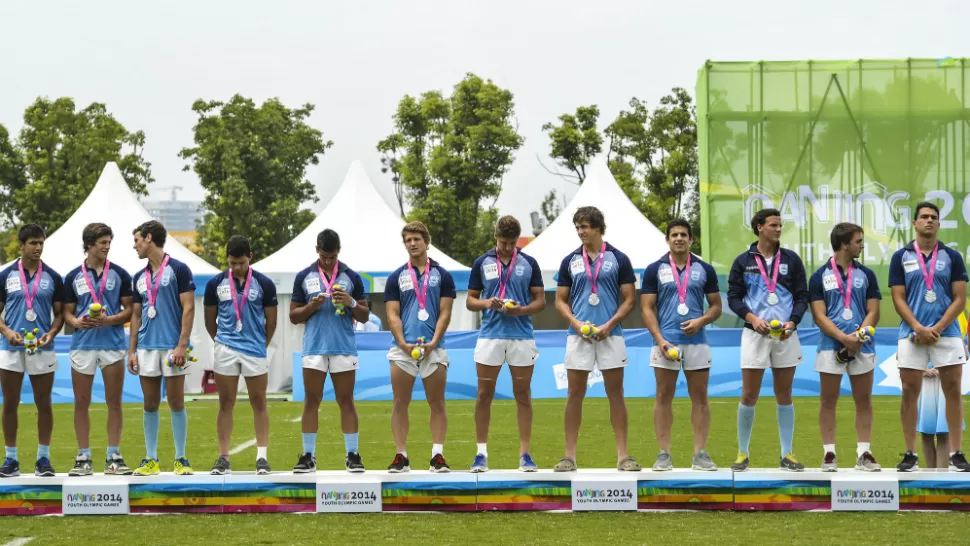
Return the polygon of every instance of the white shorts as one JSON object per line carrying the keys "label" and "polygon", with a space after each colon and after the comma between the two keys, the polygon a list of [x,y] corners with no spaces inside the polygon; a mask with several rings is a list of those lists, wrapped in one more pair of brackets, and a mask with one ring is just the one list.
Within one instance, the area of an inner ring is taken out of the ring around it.
{"label": "white shorts", "polygon": [[802,362],[802,351],[797,331],[788,339],[784,341],[773,339],[768,335],[762,335],[749,328],[744,328],[742,332],[741,345],[741,369],[759,369],[795,367]]}
{"label": "white shorts", "polygon": [[105,367],[124,360],[128,351],[122,350],[71,350],[69,354],[69,360],[73,369],[79,373],[91,376],[95,375],[96,371]]}
{"label": "white shorts", "polygon": [[966,361],[966,354],[962,339],[957,337],[941,337],[937,342],[930,345],[915,344],[907,338],[898,340],[897,355],[897,367],[909,369],[926,370],[929,362],[932,361],[935,368],[939,368],[952,365],[963,365]]}
{"label": "white shorts", "polygon": [[339,373],[357,370],[359,366],[358,355],[306,355],[302,357],[302,367],[319,371],[325,373]]}
{"label": "white shorts", "polygon": [[491,366],[501,366],[506,362],[511,366],[533,366],[539,354],[535,341],[531,339],[502,339],[478,338],[474,352],[475,362]]}
{"label": "white shorts", "polygon": [[823,350],[816,353],[815,368],[815,372],[838,375],[843,375],[847,372],[850,376],[866,374],[875,368],[875,353],[862,353],[856,354],[854,359],[847,364],[841,363],[836,359],[837,350]]}
{"label": "white shorts", "polygon": [[34,354],[28,356],[24,350],[14,351],[0,351],[0,369],[13,372],[24,373],[31,375],[42,375],[55,372],[58,368],[58,361],[55,351],[38,351]]}
{"label": "white shorts", "polygon": [[564,367],[568,370],[593,371],[594,367],[601,371],[626,367],[628,360],[624,337],[611,335],[603,340],[588,342],[578,335],[568,335],[564,361]]}
{"label": "white shorts", "polygon": [[422,379],[426,378],[433,374],[437,370],[438,366],[442,366],[446,368],[449,364],[449,358],[445,349],[437,348],[423,359],[420,363],[415,360],[400,347],[394,346],[388,351],[387,358],[393,363],[413,377],[420,375]]}
{"label": "white shorts", "polygon": [[214,358],[213,371],[218,374],[226,376],[232,376],[257,377],[268,373],[269,369],[269,360],[265,357],[256,357],[244,354],[221,343],[216,342],[214,348]]}
{"label": "white shorts", "polygon": [[712,366],[712,360],[710,346],[709,344],[685,344],[677,346],[681,353],[681,362],[677,362],[667,359],[664,355],[661,347],[655,345],[652,349],[650,355],[650,366],[653,367],[677,371],[682,369],[686,371],[692,371],[708,369]]}
{"label": "white shorts", "polygon": [[189,374],[188,367],[197,363],[188,362],[183,370],[179,371],[177,367],[165,365],[165,361],[174,349],[170,350],[147,350],[139,349],[136,353],[138,361],[139,370],[139,376],[146,377],[170,377],[183,376]]}

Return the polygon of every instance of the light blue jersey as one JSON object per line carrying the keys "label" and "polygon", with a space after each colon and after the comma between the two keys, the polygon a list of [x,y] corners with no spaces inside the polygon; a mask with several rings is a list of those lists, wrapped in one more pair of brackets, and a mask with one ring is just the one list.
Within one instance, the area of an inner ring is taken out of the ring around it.
{"label": "light blue jersey", "polygon": [[[336,315],[336,309],[331,299],[327,298],[323,304],[306,322],[303,341],[303,355],[357,355],[357,350],[352,313],[347,307],[343,315]],[[318,269],[318,262],[314,263],[297,274],[292,293],[292,302],[301,305],[306,305],[312,298],[327,291]],[[337,277],[334,286],[338,286],[355,300],[363,300],[365,295],[363,280],[355,271],[338,261]],[[324,271],[325,279],[329,280],[330,271]]]}
{"label": "light blue jersey", "polygon": [[[4,321],[10,329],[19,332],[39,329],[38,337],[48,332],[52,324],[54,302],[63,302],[63,289],[61,276],[42,263],[42,271],[33,300],[33,310],[37,318],[31,322],[27,320],[26,315],[28,310],[24,290],[28,289],[34,295],[34,284],[36,275],[30,275],[25,269],[26,287],[21,279],[18,266],[20,259],[0,273],[0,301],[4,301]],[[11,351],[24,351],[24,346],[12,346],[0,335],[0,350]],[[53,344],[40,350],[53,351]]]}
{"label": "light blue jersey", "polygon": [[[925,296],[927,290],[913,241],[903,248],[895,252],[892,257],[889,270],[889,286],[905,286],[907,304],[920,324],[929,327],[938,322],[952,302],[951,286],[953,282],[968,281],[968,276],[964,261],[960,253],[938,242],[938,252],[933,282],[935,301],[927,303]],[[942,332],[941,337],[961,337],[958,321],[954,321]],[[898,338],[903,339],[909,336],[913,330],[905,321],[901,321],[898,332]],[[924,254],[924,260],[927,270],[934,267],[931,256]]]}
{"label": "light blue jersey", "polygon": [[[604,324],[612,318],[619,308],[621,297],[620,287],[625,284],[635,285],[636,278],[629,258],[610,244],[606,244],[601,268],[596,283],[599,302],[595,307],[589,301],[592,290],[591,281],[587,274],[581,246],[563,259],[558,275],[558,287],[570,287],[571,309],[576,319],[582,322],[589,322],[598,326]],[[610,335],[623,336],[623,327],[618,323]],[[591,274],[595,275],[597,258],[589,263]],[[567,335],[577,335],[571,325]]]}
{"label": "light blue jersey", "polygon": [[[689,274],[685,276],[683,269],[671,268],[669,253],[659,260],[649,265],[644,273],[641,290],[643,294],[657,294],[657,315],[663,338],[675,345],[694,344],[707,344],[706,329],[702,328],[695,336],[687,336],[681,329],[681,323],[701,317],[705,311],[707,294],[720,293],[716,274],[713,267],[692,254]],[[688,308],[687,315],[680,315],[677,310],[680,303],[674,274],[679,275],[681,283],[687,282],[687,286],[685,302]]]}
{"label": "light blue jersey", "polygon": [[[272,280],[257,271],[251,269],[252,276],[248,293],[243,296],[244,283],[232,277],[229,272],[224,271],[207,282],[204,298],[204,306],[218,308],[216,341],[240,353],[250,356],[262,358],[267,357],[266,344],[266,321],[265,308],[273,308],[278,306],[276,287]],[[242,331],[236,331],[237,317],[229,282],[235,282],[237,301],[241,298]]]}
{"label": "light blue jersey", "polygon": [[171,257],[163,272],[158,273],[152,271],[151,278],[153,285],[158,279],[158,275],[162,274],[155,304],[157,315],[153,318],[149,317],[148,288],[149,276],[144,269],[137,271],[133,278],[133,303],[142,304],[141,326],[138,332],[138,349],[147,350],[172,350],[177,346],[181,334],[183,308],[180,299],[180,294],[196,291],[192,274],[188,266]]}
{"label": "light blue jersey", "polygon": [[[880,300],[881,296],[875,274],[868,268],[853,259],[853,276],[851,290],[850,308],[852,315],[851,319],[844,319],[845,302],[843,294],[835,275],[839,275],[843,288],[847,285],[847,272],[837,265],[837,271],[833,272],[830,260],[822,266],[811,276],[809,283],[809,302],[821,301],[825,303],[827,317],[844,333],[853,333],[866,317],[868,300],[873,299]],[[820,331],[817,351],[839,350],[843,347],[842,343]],[[860,353],[875,353],[874,343],[863,344]]]}
{"label": "light blue jersey", "polygon": [[[125,297],[132,297],[132,284],[130,274],[118,265],[110,264],[106,278],[90,268],[87,272],[88,282],[86,282],[80,265],[65,276],[64,289],[66,303],[76,303],[75,316],[81,317],[88,312],[90,307],[95,301],[91,293],[91,286],[98,293],[103,279],[105,283],[103,294],[99,298],[105,316],[118,314],[122,310],[121,299]],[[128,350],[128,345],[123,324],[87,330],[77,330],[73,333],[71,341],[71,350]]]}
{"label": "light blue jersey", "polygon": [[[737,257],[733,263],[728,277],[728,306],[743,321],[749,312],[765,321],[778,320],[783,323],[791,320],[797,327],[808,308],[808,294],[806,274],[801,258],[793,251],[780,247],[774,256],[767,260],[759,254],[756,243],[752,243],[748,250]],[[777,264],[777,284],[774,288],[774,294],[777,300],[774,304],[770,303],[771,293],[761,272],[762,267],[770,283],[774,275],[775,260],[779,260]],[[750,323],[745,322],[745,328],[753,328]]]}
{"label": "light blue jersey", "polygon": [[[481,291],[481,299],[500,297],[500,282],[506,286],[505,299],[515,300],[522,307],[532,302],[531,287],[543,288],[541,270],[534,259],[521,251],[517,252],[515,264],[502,264],[500,280],[496,249],[491,249],[475,261],[470,273],[468,289]],[[534,339],[532,316],[510,316],[502,312],[487,309],[482,312],[483,318],[478,338],[489,339]]]}
{"label": "light blue jersey", "polygon": [[[398,301],[400,305],[400,316],[403,324],[404,338],[407,343],[416,343],[419,337],[424,337],[428,343],[432,340],[436,331],[436,324],[440,314],[440,299],[445,298],[456,299],[456,290],[453,277],[435,261],[431,259],[429,271],[421,275],[418,268],[414,268],[418,290],[423,288],[425,275],[428,275],[428,286],[426,304],[426,310],[429,314],[428,320],[419,320],[419,305],[414,282],[409,273],[407,265],[398,268],[388,277],[384,295],[385,301]],[[445,338],[441,337],[439,348],[445,348]],[[396,346],[396,340],[392,338],[391,347]]]}

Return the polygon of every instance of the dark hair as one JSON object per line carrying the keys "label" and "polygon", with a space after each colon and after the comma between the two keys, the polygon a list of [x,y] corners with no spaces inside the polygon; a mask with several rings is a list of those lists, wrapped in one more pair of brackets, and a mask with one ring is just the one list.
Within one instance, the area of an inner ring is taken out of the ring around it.
{"label": "dark hair", "polygon": [[693,238],[691,226],[685,219],[677,218],[668,222],[666,229],[666,238],[669,239],[671,231],[675,227],[682,227],[686,228],[687,232],[689,238]]}
{"label": "dark hair", "polygon": [[82,232],[83,251],[86,253],[90,248],[94,246],[99,239],[106,236],[113,238],[113,232],[110,227],[103,223],[91,223],[86,226]]}
{"label": "dark hair", "polygon": [[37,224],[31,223],[32,224],[27,224],[21,227],[18,233],[18,237],[20,244],[26,244],[29,239],[46,239],[46,234],[43,228]]}
{"label": "dark hair", "polygon": [[134,229],[132,233],[140,235],[143,239],[150,235],[154,244],[159,248],[163,248],[165,244],[167,236],[167,232],[164,226],[159,222],[155,220],[151,220],[140,225]]}
{"label": "dark hair", "polygon": [[317,249],[326,252],[335,252],[340,250],[341,246],[340,239],[338,233],[331,229],[325,229],[318,234],[316,243]]}
{"label": "dark hair", "polygon": [[419,221],[413,221],[406,224],[402,230],[402,239],[404,239],[408,233],[419,234],[429,246],[431,242],[431,235],[425,224]]}
{"label": "dark hair", "polygon": [[843,245],[846,245],[851,243],[855,233],[865,233],[862,227],[853,223],[843,222],[836,225],[832,230],[830,235],[830,239],[833,251],[839,251]]}
{"label": "dark hair", "polygon": [[766,208],[758,211],[751,220],[751,227],[754,235],[758,236],[759,234],[758,227],[764,225],[768,218],[776,216],[781,217],[781,213],[778,209],[770,208]]}
{"label": "dark hair", "polygon": [[496,224],[494,233],[496,237],[507,238],[513,238],[518,239],[521,234],[521,225],[515,217],[508,215],[500,218],[499,219]]}
{"label": "dark hair", "polygon": [[913,221],[917,220],[919,216],[919,211],[924,208],[929,208],[935,211],[939,218],[940,211],[939,207],[933,203],[924,201],[917,204],[914,209],[914,216]]}
{"label": "dark hair", "polygon": [[589,223],[592,228],[597,229],[603,234],[605,234],[606,225],[603,213],[598,208],[591,206],[584,206],[577,209],[573,217],[573,224],[576,225],[584,221]]}
{"label": "dark hair", "polygon": [[241,235],[233,235],[227,240],[226,249],[227,256],[238,258],[243,257],[249,257],[252,253],[249,239]]}

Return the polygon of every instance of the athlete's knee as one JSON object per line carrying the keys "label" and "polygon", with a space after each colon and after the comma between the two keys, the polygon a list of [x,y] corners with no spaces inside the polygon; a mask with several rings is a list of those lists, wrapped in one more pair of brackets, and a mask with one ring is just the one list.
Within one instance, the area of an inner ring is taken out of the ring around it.
{"label": "athlete's knee", "polygon": [[608,400],[613,401],[620,400],[624,400],[624,389],[622,383],[605,388]]}
{"label": "athlete's knee", "polygon": [[345,412],[348,411],[355,411],[355,405],[353,395],[352,393],[342,393],[336,396],[336,402],[341,411]]}
{"label": "athlete's knee", "polygon": [[661,388],[657,390],[656,395],[656,403],[659,405],[671,405],[675,394],[674,389]]}
{"label": "athlete's knee", "polygon": [[513,394],[515,399],[518,404],[531,404],[531,388],[529,384],[521,385],[517,385],[513,382]]}
{"label": "athlete's knee", "polygon": [[172,412],[179,412],[185,409],[184,400],[179,398],[178,399],[174,398],[169,398],[167,402],[169,407]]}
{"label": "athlete's knee", "polygon": [[81,409],[85,410],[88,409],[91,403],[91,395],[87,393],[80,394],[75,394],[74,401],[75,409]]}
{"label": "athlete's knee", "polygon": [[431,413],[441,415],[445,414],[446,410],[446,404],[444,398],[436,399],[429,399],[428,403]]}
{"label": "athlete's knee", "polygon": [[477,402],[491,403],[494,398],[495,392],[495,385],[493,381],[486,382],[480,381],[476,397]]}
{"label": "athlete's knee", "polygon": [[745,406],[755,406],[759,398],[760,393],[756,391],[752,392],[743,392],[741,398],[740,403]]}
{"label": "athlete's knee", "polygon": [[150,400],[146,399],[143,403],[143,410],[150,413],[153,412],[158,412],[160,404],[158,400]]}
{"label": "athlete's knee", "polygon": [[411,396],[395,396],[393,400],[393,409],[399,411],[407,411],[409,407],[411,400]]}

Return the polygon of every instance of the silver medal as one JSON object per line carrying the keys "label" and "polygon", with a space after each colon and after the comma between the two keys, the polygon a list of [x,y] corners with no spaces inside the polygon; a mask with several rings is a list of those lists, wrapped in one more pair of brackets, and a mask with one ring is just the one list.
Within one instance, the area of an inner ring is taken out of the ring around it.
{"label": "silver medal", "polygon": [[678,314],[683,316],[688,314],[689,310],[688,306],[684,303],[682,303],[678,305],[677,310]]}
{"label": "silver medal", "polygon": [[25,317],[28,322],[32,322],[36,321],[38,317],[36,312],[32,309],[28,309],[25,314]]}
{"label": "silver medal", "polygon": [[242,332],[243,329],[243,325],[242,320],[237,320],[235,326],[236,333],[237,332]]}
{"label": "silver medal", "polygon": [[779,297],[773,292],[772,292],[768,294],[767,299],[767,303],[770,305],[777,305],[779,302]]}
{"label": "silver medal", "polygon": [[148,309],[147,314],[148,318],[153,319],[157,316],[157,312],[155,307],[151,305]]}
{"label": "silver medal", "polygon": [[842,313],[842,318],[847,321],[849,321],[853,319],[853,313],[851,309],[849,308],[845,308]]}
{"label": "silver medal", "polygon": [[934,290],[927,290],[925,294],[924,298],[927,303],[933,303],[937,300],[937,296]]}
{"label": "silver medal", "polygon": [[593,293],[589,295],[588,301],[591,306],[595,306],[599,305],[600,301],[598,294]]}
{"label": "silver medal", "polygon": [[425,321],[429,320],[430,316],[430,315],[426,309],[420,309],[417,316],[420,321]]}

